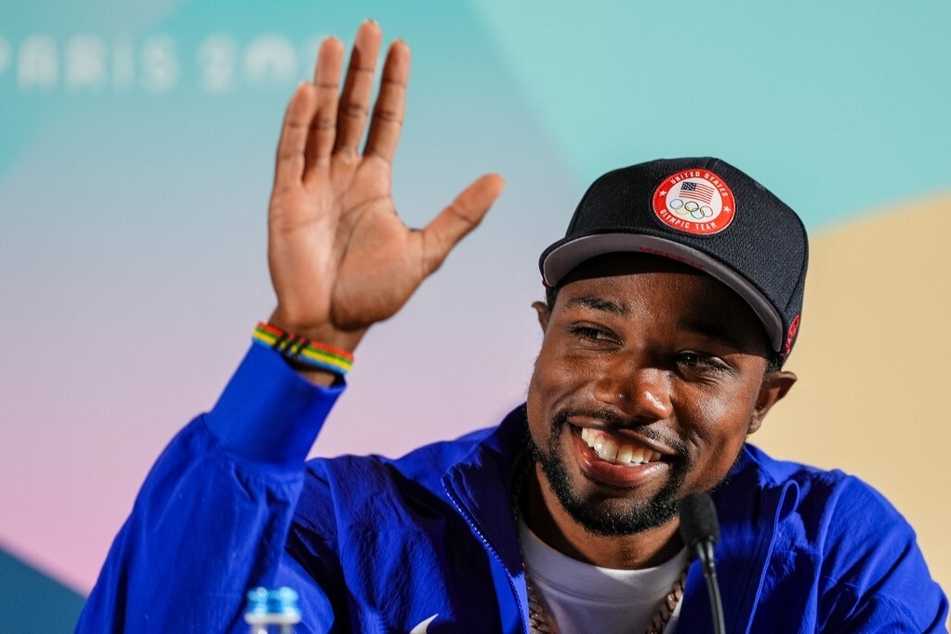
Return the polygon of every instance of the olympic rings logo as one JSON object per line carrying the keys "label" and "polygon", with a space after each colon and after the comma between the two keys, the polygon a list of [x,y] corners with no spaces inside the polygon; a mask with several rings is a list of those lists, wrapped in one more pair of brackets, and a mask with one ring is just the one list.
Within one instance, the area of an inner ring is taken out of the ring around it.
{"label": "olympic rings logo", "polygon": [[691,200],[685,201],[679,198],[676,198],[668,203],[669,208],[678,215],[686,218],[688,216],[696,220],[702,220],[706,218],[711,218],[714,214],[713,209],[707,205],[700,206],[697,202]]}

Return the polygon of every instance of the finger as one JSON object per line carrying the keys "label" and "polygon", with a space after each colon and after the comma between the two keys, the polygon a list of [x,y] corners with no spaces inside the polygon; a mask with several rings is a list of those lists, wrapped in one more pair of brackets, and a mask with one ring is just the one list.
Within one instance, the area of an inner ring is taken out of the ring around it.
{"label": "finger", "polygon": [[305,152],[310,124],[313,118],[317,103],[315,86],[308,82],[302,82],[291,98],[286,110],[276,157],[274,192],[278,193],[300,182],[305,164]]}
{"label": "finger", "polygon": [[451,249],[467,234],[479,224],[504,187],[505,181],[500,175],[490,174],[481,177],[460,194],[453,202],[435,217],[423,231],[423,263],[425,274],[433,272],[440,266]]}
{"label": "finger", "polygon": [[405,99],[410,67],[410,51],[405,42],[398,40],[391,45],[384,65],[379,92],[373,113],[364,154],[378,156],[388,163],[392,162],[395,153],[402,127],[405,110]]}
{"label": "finger", "polygon": [[359,27],[355,40],[338,109],[336,140],[334,152],[347,156],[355,156],[365,128],[373,86],[374,71],[382,37],[379,27],[375,22],[367,21]]}
{"label": "finger", "polygon": [[314,83],[316,87],[316,113],[309,125],[306,154],[306,171],[328,166],[334,143],[339,85],[344,50],[343,45],[337,38],[330,37],[323,41],[320,48],[314,74]]}

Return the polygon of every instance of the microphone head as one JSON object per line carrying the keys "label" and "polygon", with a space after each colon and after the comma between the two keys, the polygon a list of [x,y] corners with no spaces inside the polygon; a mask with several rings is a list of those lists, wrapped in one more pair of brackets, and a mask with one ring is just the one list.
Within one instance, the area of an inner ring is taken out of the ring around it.
{"label": "microphone head", "polygon": [[686,496],[680,503],[680,524],[679,531],[684,542],[689,546],[693,546],[702,541],[716,542],[719,536],[719,530],[716,509],[711,497],[706,493],[696,493]]}

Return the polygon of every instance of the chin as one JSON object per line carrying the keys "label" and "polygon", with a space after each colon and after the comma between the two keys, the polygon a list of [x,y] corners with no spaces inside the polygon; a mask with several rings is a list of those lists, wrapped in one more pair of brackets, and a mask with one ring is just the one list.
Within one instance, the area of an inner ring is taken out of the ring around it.
{"label": "chin", "polygon": [[[665,525],[677,517],[686,469],[671,469],[671,475],[661,489],[645,500],[632,500],[633,491],[619,491],[620,496],[610,496],[598,493],[592,483],[574,482],[564,459],[556,435],[551,435],[547,452],[542,452],[534,440],[530,440],[530,448],[535,461],[541,466],[545,481],[567,514],[586,531],[600,536],[618,536],[635,534]],[[577,478],[584,479],[584,475],[578,471]]]}

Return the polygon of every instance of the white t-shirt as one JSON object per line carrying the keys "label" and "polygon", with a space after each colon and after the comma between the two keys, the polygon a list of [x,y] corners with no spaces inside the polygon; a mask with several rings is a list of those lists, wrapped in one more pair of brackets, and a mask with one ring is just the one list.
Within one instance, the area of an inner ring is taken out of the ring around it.
{"label": "white t-shirt", "polygon": [[[581,633],[626,634],[646,631],[665,597],[671,590],[687,563],[687,550],[683,549],[671,559],[657,567],[638,570],[623,570],[599,567],[573,559],[555,550],[540,540],[520,517],[519,527],[522,550],[529,577],[537,592],[549,619],[553,619],[561,634]],[[682,603],[681,599],[663,633],[674,634]]]}

